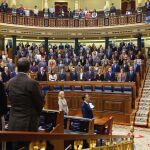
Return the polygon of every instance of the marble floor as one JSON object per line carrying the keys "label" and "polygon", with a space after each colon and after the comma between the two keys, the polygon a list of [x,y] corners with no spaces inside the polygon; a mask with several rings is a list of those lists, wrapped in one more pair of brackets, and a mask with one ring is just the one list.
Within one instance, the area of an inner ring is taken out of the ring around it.
{"label": "marble floor", "polygon": [[[135,143],[135,150],[150,150],[150,128],[146,128],[134,127]],[[113,125],[113,135],[126,135],[130,134],[130,132],[131,126],[114,125]]]}

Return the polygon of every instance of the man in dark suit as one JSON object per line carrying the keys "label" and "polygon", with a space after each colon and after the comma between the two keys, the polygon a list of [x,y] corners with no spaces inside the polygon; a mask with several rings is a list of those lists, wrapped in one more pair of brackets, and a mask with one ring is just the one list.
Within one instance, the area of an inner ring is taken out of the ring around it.
{"label": "man in dark suit", "polygon": [[4,67],[4,72],[2,72],[2,79],[4,83],[6,82],[11,78],[10,73],[7,66]]}
{"label": "man in dark suit", "polygon": [[133,67],[131,65],[129,69],[131,70],[127,73],[127,81],[130,82],[135,82],[136,80],[136,74],[133,70]]}
{"label": "man in dark suit", "polygon": [[42,66],[40,69],[41,70],[37,72],[37,78],[35,78],[39,81],[47,81],[47,76],[46,72]]}
{"label": "man in dark suit", "polygon": [[115,60],[112,65],[112,71],[113,73],[120,72],[120,66],[117,62],[116,60]]}
{"label": "man in dark suit", "polygon": [[93,117],[93,111],[89,104],[90,102],[90,96],[88,94],[84,94],[86,95],[83,95],[82,100],[83,98],[82,110],[82,114],[83,118],[87,118],[92,119]]}
{"label": "man in dark suit", "polygon": [[[5,125],[4,116],[7,112],[7,99],[4,87],[3,83],[0,81],[0,130],[4,130],[5,129]],[[0,149],[2,149],[2,150],[6,148],[5,146],[6,146],[4,142],[2,143],[0,143]]]}
{"label": "man in dark suit", "polygon": [[105,80],[108,81],[114,81],[115,79],[115,75],[112,71],[111,66],[108,70],[108,72],[106,74]]}
{"label": "man in dark suit", "polygon": [[89,66],[89,71],[86,72],[86,80],[89,81],[93,81],[94,79],[94,71],[93,73],[92,68],[93,67]]}
{"label": "man in dark suit", "polygon": [[7,100],[5,91],[3,83],[0,81],[0,129],[1,131],[3,127],[2,124],[2,119],[4,118],[2,118],[5,113],[6,115],[7,109]]}
{"label": "man in dark suit", "polygon": [[141,65],[137,64],[137,60],[135,58],[133,66],[133,70],[135,73],[140,72],[140,66]]}
{"label": "man in dark suit", "polygon": [[73,67],[71,72],[70,75],[70,81],[76,81],[77,79],[77,74],[74,67]]}
{"label": "man in dark suit", "polygon": [[66,71],[65,73],[63,68],[62,68],[58,76],[59,77],[59,81],[66,81]]}
{"label": "man in dark suit", "polygon": [[[41,94],[39,90],[39,86],[38,82],[30,78],[29,77],[27,73],[29,72],[30,64],[28,60],[28,59],[23,57],[18,60],[17,68],[18,66],[18,72],[17,76],[9,80],[9,81],[6,86],[6,89],[8,93],[8,97],[11,105],[10,115],[8,127],[8,130],[13,131],[37,131],[38,129],[40,114],[42,110],[43,106],[43,102]],[[12,149],[20,149],[20,147],[27,146],[25,143],[15,143]]]}

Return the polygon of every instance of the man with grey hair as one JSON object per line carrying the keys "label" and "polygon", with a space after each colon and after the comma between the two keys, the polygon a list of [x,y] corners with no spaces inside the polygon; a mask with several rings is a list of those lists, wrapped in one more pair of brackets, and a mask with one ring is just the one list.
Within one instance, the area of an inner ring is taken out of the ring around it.
{"label": "man with grey hair", "polygon": [[[40,92],[39,90],[39,86],[38,82],[28,77],[29,67],[30,69],[30,64],[27,58],[23,57],[18,60],[18,65],[17,63],[18,70],[18,74],[7,83],[6,88],[8,92],[8,97],[11,105],[9,122],[8,126],[8,130],[13,131],[37,131],[38,129],[39,120],[41,111],[42,111],[43,105],[42,97]],[[19,149],[20,147],[24,146],[24,143],[14,143],[12,149]]]}

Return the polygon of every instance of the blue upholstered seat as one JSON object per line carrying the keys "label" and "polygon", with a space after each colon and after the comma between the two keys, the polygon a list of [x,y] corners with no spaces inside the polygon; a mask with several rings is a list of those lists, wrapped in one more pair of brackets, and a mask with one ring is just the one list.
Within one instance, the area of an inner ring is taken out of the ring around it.
{"label": "blue upholstered seat", "polygon": [[132,87],[130,86],[124,86],[124,90],[123,88],[124,93],[131,94],[132,94]]}
{"label": "blue upholstered seat", "polygon": [[68,85],[64,85],[64,91],[71,91],[71,87]]}
{"label": "blue upholstered seat", "polygon": [[58,91],[57,92],[62,90],[62,87],[59,85],[54,85],[54,91]]}
{"label": "blue upholstered seat", "polygon": [[102,92],[103,91],[103,87],[100,85],[95,85],[95,92]]}
{"label": "blue upholstered seat", "polygon": [[50,89],[50,87],[48,86],[42,86],[42,90],[41,88],[42,92],[42,95],[45,96],[47,91],[51,90]]}
{"label": "blue upholstered seat", "polygon": [[78,86],[74,86],[74,91],[82,91],[82,87],[80,85]]}
{"label": "blue upholstered seat", "polygon": [[114,86],[114,93],[122,93],[123,91],[122,92],[122,87],[120,86]]}
{"label": "blue upholstered seat", "polygon": [[84,85],[84,91],[89,92],[93,91],[92,90],[92,86],[90,85]]}
{"label": "blue upholstered seat", "polygon": [[112,93],[112,86],[103,86],[104,92],[105,93]]}

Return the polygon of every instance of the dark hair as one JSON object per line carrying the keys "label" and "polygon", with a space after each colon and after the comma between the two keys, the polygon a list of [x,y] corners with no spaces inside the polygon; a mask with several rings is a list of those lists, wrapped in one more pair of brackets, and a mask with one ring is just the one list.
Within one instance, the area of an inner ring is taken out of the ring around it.
{"label": "dark hair", "polygon": [[22,59],[21,57],[18,61],[17,65],[18,69],[18,72],[22,72],[27,73],[28,72],[30,67],[30,63],[28,59],[24,57]]}

